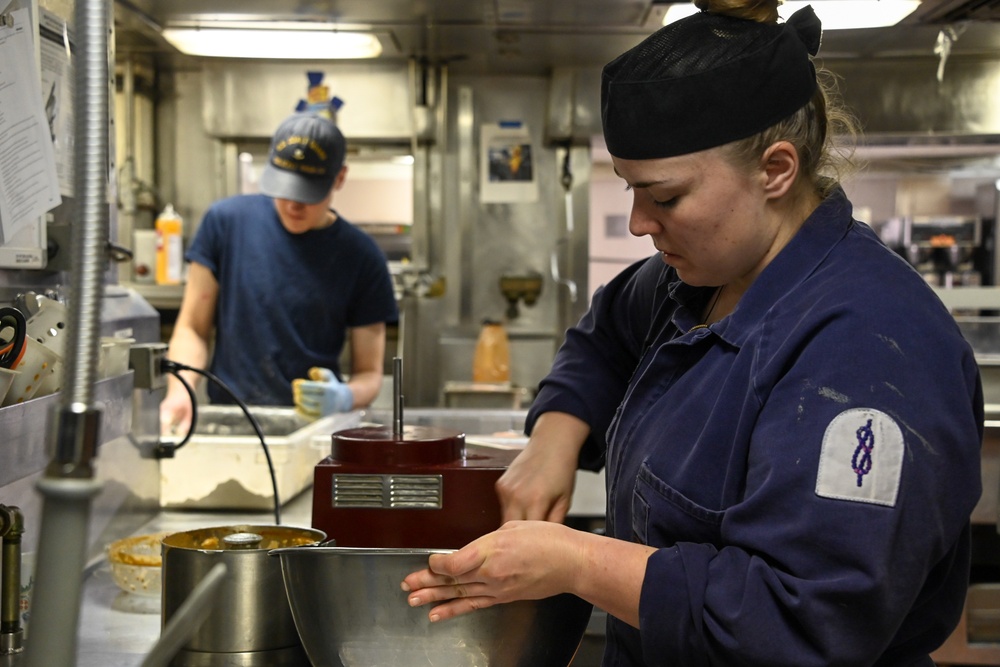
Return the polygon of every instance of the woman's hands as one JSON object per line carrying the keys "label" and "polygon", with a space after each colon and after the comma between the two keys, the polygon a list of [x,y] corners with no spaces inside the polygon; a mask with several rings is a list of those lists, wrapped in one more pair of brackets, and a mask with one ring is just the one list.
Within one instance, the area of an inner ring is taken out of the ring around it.
{"label": "woman's hands", "polygon": [[427,569],[409,574],[401,584],[411,607],[433,604],[427,616],[432,622],[443,620],[498,604],[527,599],[539,599],[562,593],[574,594],[637,628],[639,624],[639,602],[648,558],[656,550],[651,547],[569,528],[561,524],[539,521],[512,521],[453,553],[430,555]]}
{"label": "woman's hands", "polygon": [[583,421],[565,413],[545,413],[537,420],[528,444],[496,482],[496,489],[501,503],[503,520],[539,520],[562,522],[567,514],[572,498],[580,449],[589,432],[589,428]]}
{"label": "woman's hands", "polygon": [[402,589],[408,592],[407,600],[412,607],[441,602],[429,611],[430,621],[442,620],[497,604],[526,599],[539,599],[565,592],[574,592],[574,584],[585,561],[582,538],[585,534],[555,523],[536,521],[513,521],[473,542],[455,553],[430,555],[429,568],[408,575],[402,583]]}
{"label": "woman's hands", "polygon": [[566,413],[546,413],[536,420],[529,443],[495,485],[503,507],[503,526],[453,553],[430,555],[427,568],[407,575],[401,585],[411,606],[433,605],[428,614],[430,621],[439,621],[498,604],[527,599],[539,599],[562,593],[573,593],[637,628],[639,623],[638,605],[647,561],[654,548],[568,528],[561,523],[569,510],[580,449],[590,432],[587,423]]}

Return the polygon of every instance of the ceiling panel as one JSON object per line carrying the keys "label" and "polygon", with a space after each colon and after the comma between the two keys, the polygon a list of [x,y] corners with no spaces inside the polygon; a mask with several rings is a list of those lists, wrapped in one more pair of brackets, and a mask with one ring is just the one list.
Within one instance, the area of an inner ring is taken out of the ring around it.
{"label": "ceiling panel", "polygon": [[[237,18],[256,20],[314,20],[340,22],[346,26],[371,26],[390,40],[383,58],[404,60],[412,57],[433,63],[448,63],[455,73],[489,74],[493,73],[538,74],[563,66],[600,67],[658,28],[667,3],[651,0],[115,0],[117,50],[120,55],[146,53],[167,67],[192,66],[191,59],[181,56],[160,38],[157,30],[173,21],[206,21]],[[976,11],[981,15],[999,4],[1000,0],[927,0],[905,25],[881,29],[826,32],[820,54],[825,59],[892,57],[934,58],[939,33],[945,28],[953,38],[950,56],[996,58],[1000,51],[1000,22],[987,20],[961,21],[945,25],[930,22],[938,16],[961,17]]]}

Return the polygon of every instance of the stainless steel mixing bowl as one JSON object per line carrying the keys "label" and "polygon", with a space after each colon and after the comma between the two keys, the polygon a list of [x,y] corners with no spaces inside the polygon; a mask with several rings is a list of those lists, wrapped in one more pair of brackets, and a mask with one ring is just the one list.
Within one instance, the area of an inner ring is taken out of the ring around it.
{"label": "stainless steel mixing bowl", "polygon": [[431,549],[376,549],[316,546],[275,549],[269,553],[281,559],[281,569],[295,625],[313,667],[391,667],[567,667],[578,649],[592,611],[592,605],[573,595],[560,595],[537,601],[520,601],[496,606],[433,624],[427,620],[429,607],[410,608],[400,584],[406,575],[426,566]]}

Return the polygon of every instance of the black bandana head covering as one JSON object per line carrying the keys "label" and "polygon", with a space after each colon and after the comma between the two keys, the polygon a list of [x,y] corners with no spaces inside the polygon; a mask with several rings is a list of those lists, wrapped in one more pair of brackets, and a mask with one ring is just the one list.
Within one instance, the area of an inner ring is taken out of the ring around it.
{"label": "black bandana head covering", "polygon": [[677,156],[712,148],[755,135],[791,115],[808,103],[818,86],[811,56],[818,52],[822,26],[810,5],[796,12],[783,24],[765,23],[702,12],[665,26],[603,68],[601,96],[603,132],[610,155],[625,159],[651,159]]}

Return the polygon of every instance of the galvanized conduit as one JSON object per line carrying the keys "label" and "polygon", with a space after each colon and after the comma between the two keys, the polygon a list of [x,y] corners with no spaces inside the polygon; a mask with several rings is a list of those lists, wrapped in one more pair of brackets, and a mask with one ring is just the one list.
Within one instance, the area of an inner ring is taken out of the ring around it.
{"label": "galvanized conduit", "polygon": [[103,273],[107,264],[109,202],[107,196],[110,75],[109,70],[109,39],[112,13],[109,0],[76,0],[75,19],[78,49],[73,58],[75,77],[75,193],[78,215],[72,226],[69,310],[66,377],[57,414],[50,416],[49,442],[54,441],[54,454],[37,487],[44,498],[32,606],[32,624],[40,641],[28,640],[25,655],[29,667],[71,667],[76,664],[76,647],[91,500],[100,490],[91,465],[99,440],[100,410],[91,404],[98,356]]}
{"label": "galvanized conduit", "polygon": [[97,376],[100,316],[103,288],[103,276],[108,264],[107,246],[109,222],[109,204],[107,194],[109,170],[109,60],[110,2],[106,0],[79,0],[76,4],[76,24],[80,48],[75,59],[76,72],[75,119],[75,164],[76,194],[79,216],[72,228],[71,251],[73,260],[69,302],[71,331],[75,333],[68,342],[67,380],[64,384],[62,405],[65,409],[74,404],[90,405],[93,392],[92,386]]}

